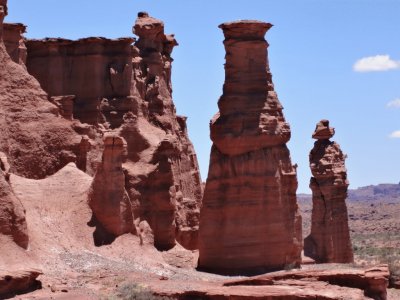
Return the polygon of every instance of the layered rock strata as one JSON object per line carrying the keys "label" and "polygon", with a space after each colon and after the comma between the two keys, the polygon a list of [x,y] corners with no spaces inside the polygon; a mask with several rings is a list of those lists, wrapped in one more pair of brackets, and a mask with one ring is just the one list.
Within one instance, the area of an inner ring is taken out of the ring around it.
{"label": "layered rock strata", "polygon": [[299,266],[302,246],[301,221],[296,200],[297,180],[296,166],[292,165],[289,151],[286,145],[290,138],[290,128],[283,115],[283,108],[279,101],[272,82],[272,76],[268,65],[267,50],[268,44],[263,37],[272,24],[255,21],[239,21],[220,25],[224,32],[226,55],[224,92],[218,103],[220,111],[211,121],[211,138],[213,142],[209,172],[204,194],[200,223],[200,247],[199,268],[219,273],[237,274],[250,273]]}
{"label": "layered rock strata", "polygon": [[[10,57],[2,40],[0,40],[0,108],[0,127],[2,131],[0,138],[0,151],[4,152],[7,156],[13,173],[33,178],[41,178],[54,173],[69,162],[76,160],[76,147],[80,139],[72,128],[71,123],[60,117],[57,107],[49,102],[47,94],[42,90],[37,80],[28,74],[23,66],[15,63]],[[0,4],[0,37],[8,39],[9,34],[3,31],[3,20],[7,10],[6,1],[2,0]],[[15,42],[21,38],[20,34],[16,34]],[[19,58],[17,54],[15,59]]]}
{"label": "layered rock strata", "polygon": [[89,194],[89,204],[96,219],[108,233],[115,236],[119,236],[125,233],[135,233],[134,222],[131,203],[128,195],[125,189],[125,176],[122,167],[124,153],[126,152],[126,143],[124,139],[117,136],[109,135],[104,138],[104,150],[101,164],[99,165],[92,184]]}
{"label": "layered rock strata", "polygon": [[348,263],[353,262],[353,256],[348,223],[348,214],[346,204],[347,192],[349,184],[345,164],[346,155],[341,150],[339,144],[329,140],[335,133],[334,128],[330,127],[328,120],[323,120],[318,123],[315,131],[313,137],[316,141],[313,148],[310,153],[310,166],[313,176],[309,184],[313,194],[313,203],[311,233],[304,241],[304,249],[305,255],[310,257],[321,263]]}
{"label": "layered rock strata", "polygon": [[[68,119],[74,118],[88,123],[98,131],[104,133],[110,132],[125,139],[127,143],[127,155],[123,167],[125,171],[125,186],[132,204],[133,213],[138,224],[142,221],[146,221],[153,231],[156,246],[161,249],[167,249],[174,246],[176,240],[185,247],[191,249],[197,248],[199,216],[199,208],[202,196],[201,181],[196,154],[188,136],[185,117],[178,116],[172,99],[171,69],[172,61],[171,52],[177,43],[173,35],[165,35],[163,22],[151,17],[146,13],[140,13],[133,29],[139,40],[132,45],[135,39],[127,38],[112,40],[101,38],[90,38],[73,41],[61,39],[32,40],[27,42],[28,52],[27,68],[38,80],[59,107],[62,115]],[[90,174],[91,170],[85,166],[85,159],[89,161],[93,150],[85,157],[85,153],[78,157],[78,166]],[[69,114],[73,105],[73,115]]]}

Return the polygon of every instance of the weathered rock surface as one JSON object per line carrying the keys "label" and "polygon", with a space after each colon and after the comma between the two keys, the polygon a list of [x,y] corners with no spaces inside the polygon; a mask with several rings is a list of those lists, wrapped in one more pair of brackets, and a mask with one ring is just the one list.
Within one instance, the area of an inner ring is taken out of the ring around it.
{"label": "weathered rock surface", "polygon": [[[71,101],[73,106],[73,118],[91,124],[96,132],[110,132],[124,138],[127,143],[127,157],[123,164],[125,172],[125,187],[131,200],[136,225],[145,220],[149,224],[153,232],[156,246],[161,249],[173,248],[176,240],[185,247],[191,249],[197,248],[199,209],[202,196],[201,182],[197,159],[193,146],[188,137],[185,117],[177,116],[172,99],[171,70],[173,47],[178,44],[172,35],[164,35],[164,23],[144,13],[139,13],[133,32],[140,37],[133,46],[134,38],[123,38],[116,40],[110,40],[103,38],[90,38],[74,41],[59,39],[31,40],[27,42],[28,52],[27,67],[30,73],[34,75],[59,107],[62,115],[67,119],[71,118],[70,110]],[[100,149],[98,139],[88,153],[83,152],[77,159],[79,168],[94,175],[93,154]],[[77,131],[90,137],[90,133],[80,126]]]}
{"label": "weathered rock surface", "polygon": [[131,202],[125,188],[125,176],[122,167],[124,153],[126,152],[126,143],[124,139],[117,136],[109,135],[104,138],[104,150],[101,164],[99,165],[92,184],[89,194],[89,205],[93,212],[95,218],[110,235],[119,236],[126,233],[135,233],[134,220]]}
{"label": "weathered rock surface", "polygon": [[[73,130],[70,123],[58,116],[58,108],[48,101],[46,93],[41,89],[39,83],[27,73],[23,66],[12,61],[6,50],[4,43],[0,40],[0,107],[0,127],[2,131],[0,138],[0,150],[7,155],[11,168],[11,172],[33,178],[42,178],[50,174],[54,173],[67,163],[76,160],[75,147],[79,141],[79,137]],[[0,19],[1,32],[3,28],[4,7]],[[0,5],[7,3],[3,0]],[[1,37],[6,35],[0,32]]]}
{"label": "weathered rock surface", "polygon": [[0,297],[11,297],[17,294],[26,292],[31,291],[41,286],[40,281],[36,280],[39,275],[44,274],[40,270],[36,269],[25,269],[21,270],[16,270],[10,271],[0,270]]}
{"label": "weathered rock surface", "polygon": [[[387,298],[387,289],[389,282],[389,270],[387,265],[383,265],[368,269],[360,270],[349,269],[329,270],[320,270],[292,271],[263,275],[253,278],[230,282],[223,284],[226,286],[270,286],[293,283],[293,285],[302,284],[307,288],[307,281],[311,290],[313,286],[312,281],[329,283],[329,287],[321,288],[319,297],[324,295],[323,289],[325,289],[326,294],[333,294],[332,286],[357,289],[363,291],[364,296],[379,300],[383,300]],[[335,298],[326,298],[329,299],[360,299],[358,295],[354,298],[352,294],[345,295],[343,292],[339,298],[339,294],[334,295]],[[317,297],[316,299],[321,299]]]}
{"label": "weathered rock surface", "polygon": [[0,152],[0,234],[11,237],[16,244],[25,249],[28,247],[29,240],[25,216],[25,212],[21,202],[15,195],[8,181],[9,175],[9,166],[5,155]]}
{"label": "weathered rock surface", "polygon": [[297,179],[296,166],[292,165],[286,143],[290,138],[290,128],[283,115],[281,105],[274,89],[266,55],[268,44],[263,37],[272,24],[256,21],[240,21],[221,25],[225,35],[226,61],[225,67],[226,77],[223,94],[218,103],[220,110],[211,123],[211,138],[213,142],[209,171],[202,204],[200,226],[200,247],[199,268],[219,273],[251,273],[284,268],[286,266],[299,266],[301,259],[302,238],[301,234],[301,218],[296,201]]}
{"label": "weathered rock surface", "polygon": [[329,126],[329,121],[323,120],[317,124],[317,126],[312,138],[318,139],[310,153],[310,165],[313,177],[311,179],[310,185],[313,195],[313,203],[311,233],[304,241],[304,247],[305,255],[314,259],[318,262],[339,263],[348,263],[353,262],[353,256],[348,223],[348,216],[346,204],[347,192],[349,184],[345,164],[346,155],[341,150],[339,144],[329,140],[334,134],[334,129]]}
{"label": "weathered rock surface", "polygon": [[26,31],[26,25],[19,23],[6,23],[2,26],[4,26],[3,40],[7,51],[13,61],[25,67],[27,55],[27,48],[26,48],[23,35]]}

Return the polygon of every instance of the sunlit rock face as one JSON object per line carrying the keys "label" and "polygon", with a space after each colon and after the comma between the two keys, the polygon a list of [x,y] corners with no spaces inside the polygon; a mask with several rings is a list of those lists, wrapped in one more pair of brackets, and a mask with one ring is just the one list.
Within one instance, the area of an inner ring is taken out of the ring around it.
{"label": "sunlit rock face", "polygon": [[292,165],[289,151],[286,145],[290,138],[290,128],[283,115],[283,108],[279,101],[273,85],[267,57],[268,44],[264,37],[271,24],[257,21],[239,21],[220,25],[225,35],[226,62],[224,91],[218,103],[219,111],[211,122],[211,138],[213,143],[209,170],[200,217],[200,247],[199,268],[219,273],[234,274],[256,273],[271,270],[282,269],[286,266],[299,266],[302,246],[301,221],[296,200],[297,180],[296,167]]}
{"label": "sunlit rock face", "polygon": [[79,144],[78,167],[91,175],[95,174],[97,164],[93,164],[93,156],[96,160],[101,156],[103,141],[96,136],[111,133],[126,140],[127,153],[122,165],[124,172],[124,184],[132,206],[132,212],[138,224],[142,221],[146,221],[154,234],[154,242],[158,249],[170,249],[178,242],[188,249],[197,249],[200,204],[202,197],[201,179],[196,154],[187,132],[186,117],[177,115],[172,96],[171,72],[173,60],[171,56],[174,46],[178,45],[173,35],[165,35],[163,22],[141,11],[134,25],[133,32],[139,39],[130,38],[110,39],[92,37],[75,41],[60,39],[27,40],[28,55],[27,64],[28,71],[36,77],[58,107],[64,118],[78,120],[87,124],[78,128],[82,134],[89,135],[91,146],[87,142]]}
{"label": "sunlit rock face", "polygon": [[339,144],[330,140],[335,134],[334,128],[330,127],[328,120],[321,120],[317,125],[313,137],[316,141],[313,148],[310,153],[310,166],[313,176],[309,184],[313,194],[313,204],[311,234],[304,240],[304,251],[306,255],[322,263],[348,263],[353,262],[353,254],[350,237],[348,222],[348,215],[346,203],[347,193],[349,183],[347,179],[347,171],[345,165],[346,156],[342,151]]}

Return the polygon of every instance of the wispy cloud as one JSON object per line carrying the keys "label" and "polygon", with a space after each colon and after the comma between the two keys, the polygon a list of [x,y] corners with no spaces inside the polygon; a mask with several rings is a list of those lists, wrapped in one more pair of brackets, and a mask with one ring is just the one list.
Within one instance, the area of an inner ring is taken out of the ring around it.
{"label": "wispy cloud", "polygon": [[389,136],[391,138],[400,138],[400,130],[392,132]]}
{"label": "wispy cloud", "polygon": [[392,59],[389,55],[377,55],[375,56],[365,57],[358,60],[353,66],[353,70],[356,72],[370,72],[385,71],[397,69],[400,69],[400,61],[396,61]]}
{"label": "wispy cloud", "polygon": [[393,100],[389,102],[388,102],[386,106],[389,108],[400,108],[400,98],[398,98]]}

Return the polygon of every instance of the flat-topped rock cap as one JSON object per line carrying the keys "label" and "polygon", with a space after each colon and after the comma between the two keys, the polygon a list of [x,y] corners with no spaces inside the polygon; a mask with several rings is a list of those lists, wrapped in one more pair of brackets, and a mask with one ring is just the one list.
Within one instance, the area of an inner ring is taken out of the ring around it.
{"label": "flat-topped rock cap", "polygon": [[256,20],[240,20],[236,21],[223,23],[219,26],[223,31],[226,39],[233,39],[237,38],[242,39],[263,39],[267,31],[273,26],[272,24]]}
{"label": "flat-topped rock cap", "polygon": [[333,137],[335,133],[335,129],[334,128],[329,126],[329,120],[326,120],[324,119],[317,123],[316,128],[312,136],[313,139],[322,140],[327,140]]}

